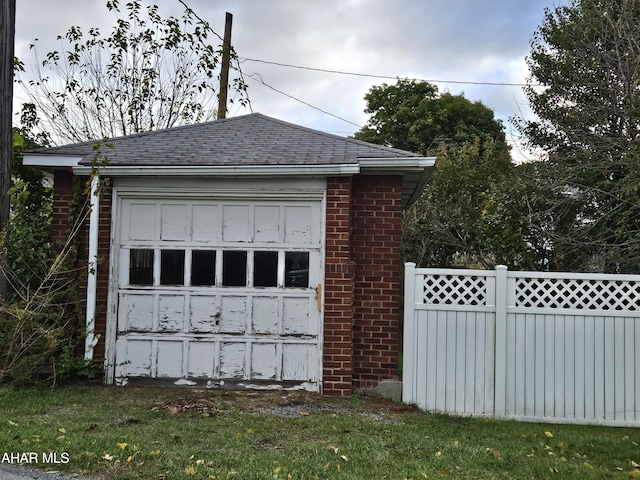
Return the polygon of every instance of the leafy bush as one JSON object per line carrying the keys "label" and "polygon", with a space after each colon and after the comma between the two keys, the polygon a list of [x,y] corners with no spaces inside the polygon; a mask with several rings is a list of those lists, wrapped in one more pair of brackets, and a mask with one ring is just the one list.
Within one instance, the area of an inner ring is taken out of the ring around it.
{"label": "leafy bush", "polygon": [[34,291],[26,290],[9,303],[0,303],[0,382],[11,382],[28,383],[40,381],[54,382],[82,373],[91,375],[97,372],[92,362],[84,360],[78,353],[78,347],[83,338],[80,332],[82,317],[78,314],[77,289],[77,272],[67,268],[69,258],[73,250],[69,241],[60,254],[55,258],[40,284]]}
{"label": "leafy bush", "polygon": [[[8,281],[10,292],[6,300],[0,303],[0,382],[13,382],[55,381],[79,374],[92,375],[98,371],[95,364],[84,359],[79,348],[83,338],[82,329],[84,318],[77,287],[80,275],[77,265],[77,226],[83,224],[89,211],[86,202],[78,201],[78,210],[70,221],[71,226],[66,244],[61,247],[58,254],[54,254],[50,241],[52,204],[52,188],[42,171],[22,166],[21,153],[23,147],[32,148],[36,146],[33,142],[25,141],[18,131],[14,131],[14,183],[11,189],[11,215],[9,225],[3,240],[9,240],[5,253],[9,261],[3,272]],[[86,198],[81,189],[79,195]]]}

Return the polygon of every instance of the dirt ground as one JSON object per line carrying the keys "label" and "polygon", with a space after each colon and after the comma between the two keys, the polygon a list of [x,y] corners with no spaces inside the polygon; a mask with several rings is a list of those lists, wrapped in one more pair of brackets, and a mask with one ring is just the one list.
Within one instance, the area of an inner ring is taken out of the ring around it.
{"label": "dirt ground", "polygon": [[190,412],[210,416],[237,411],[249,413],[273,415],[285,417],[294,417],[307,415],[311,413],[331,413],[343,415],[362,415],[377,421],[395,423],[402,413],[420,412],[416,406],[396,402],[386,399],[371,397],[362,395],[349,399],[337,399],[324,397],[316,393],[301,391],[274,391],[266,392],[242,391],[214,392],[216,393],[193,391],[186,394],[183,390],[180,394],[170,395],[162,404],[153,408],[165,410],[174,415]]}

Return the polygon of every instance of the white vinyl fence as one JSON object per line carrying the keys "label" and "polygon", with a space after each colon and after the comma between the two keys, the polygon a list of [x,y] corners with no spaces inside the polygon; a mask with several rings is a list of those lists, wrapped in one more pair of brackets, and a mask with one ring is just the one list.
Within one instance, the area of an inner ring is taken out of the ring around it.
{"label": "white vinyl fence", "polygon": [[499,265],[494,271],[415,268],[415,264],[405,264],[405,296],[403,374],[403,401],[431,411],[559,423],[585,423],[632,426],[640,426],[640,276],[589,274],[516,272]]}

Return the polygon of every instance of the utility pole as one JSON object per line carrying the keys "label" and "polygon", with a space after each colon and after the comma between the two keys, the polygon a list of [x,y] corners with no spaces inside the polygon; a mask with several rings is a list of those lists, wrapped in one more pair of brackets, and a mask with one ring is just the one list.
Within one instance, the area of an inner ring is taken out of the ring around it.
{"label": "utility pole", "polygon": [[[13,152],[12,113],[14,66],[15,24],[16,0],[0,0],[0,229],[4,230],[7,226],[9,220],[10,208],[8,191],[11,183],[11,168]],[[0,297],[6,297],[7,291],[7,280],[5,274],[5,270],[7,266],[7,259],[5,254],[0,254]],[[7,245],[0,245],[3,251]]]}
{"label": "utility pole", "polygon": [[222,59],[220,79],[220,89],[218,97],[219,101],[218,106],[218,119],[222,119],[226,118],[227,104],[227,98],[229,75],[231,52],[231,36],[233,15],[226,11],[225,28],[223,44]]}

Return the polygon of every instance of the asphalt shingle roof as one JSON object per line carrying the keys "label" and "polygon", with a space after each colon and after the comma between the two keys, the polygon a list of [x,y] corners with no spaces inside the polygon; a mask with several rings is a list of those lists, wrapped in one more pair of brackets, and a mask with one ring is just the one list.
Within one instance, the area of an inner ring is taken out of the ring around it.
{"label": "asphalt shingle roof", "polygon": [[[395,158],[418,157],[414,153],[329,134],[286,122],[257,113],[237,117],[116,138],[103,142],[111,146],[101,149],[111,166],[229,166],[357,164],[360,158]],[[81,164],[91,164],[96,155],[95,141],[38,150],[31,152],[38,155],[67,156],[83,156]]]}

